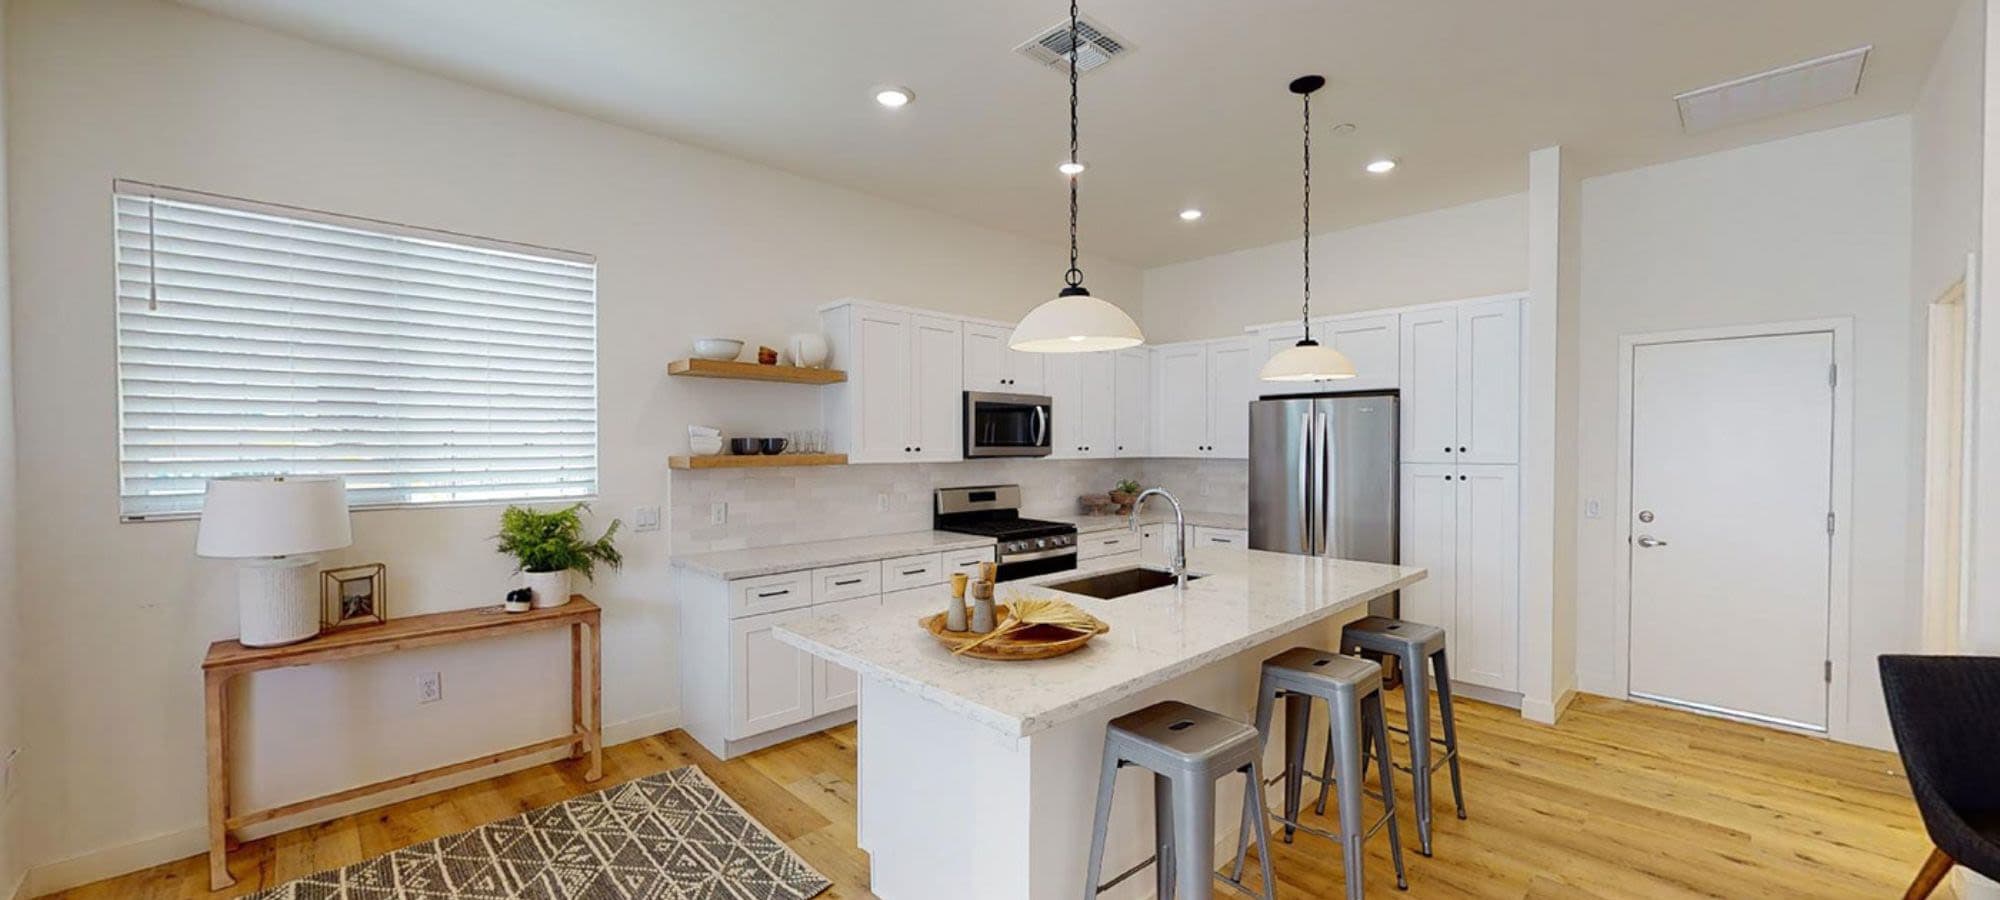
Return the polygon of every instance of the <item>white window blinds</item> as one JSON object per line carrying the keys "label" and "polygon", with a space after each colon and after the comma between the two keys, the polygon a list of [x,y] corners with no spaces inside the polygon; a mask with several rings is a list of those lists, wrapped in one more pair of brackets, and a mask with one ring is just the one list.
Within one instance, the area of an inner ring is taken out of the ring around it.
{"label": "white window blinds", "polygon": [[595,262],[591,257],[120,181],[115,186],[121,516],[139,518],[198,512],[207,478],[245,474],[344,475],[353,506],[373,506],[570,498],[594,495],[597,485]]}

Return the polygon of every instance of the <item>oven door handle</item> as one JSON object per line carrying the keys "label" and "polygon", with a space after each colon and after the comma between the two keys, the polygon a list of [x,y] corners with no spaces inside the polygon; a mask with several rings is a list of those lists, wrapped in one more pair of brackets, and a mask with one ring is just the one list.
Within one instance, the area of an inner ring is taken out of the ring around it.
{"label": "oven door handle", "polygon": [[1037,447],[1041,447],[1047,445],[1048,408],[1037,404],[1034,408],[1034,435],[1032,443]]}
{"label": "oven door handle", "polygon": [[1001,564],[1012,562],[1020,562],[1054,558],[1064,556],[1075,556],[1077,551],[1073,546],[1046,550],[1002,555],[1000,560]]}

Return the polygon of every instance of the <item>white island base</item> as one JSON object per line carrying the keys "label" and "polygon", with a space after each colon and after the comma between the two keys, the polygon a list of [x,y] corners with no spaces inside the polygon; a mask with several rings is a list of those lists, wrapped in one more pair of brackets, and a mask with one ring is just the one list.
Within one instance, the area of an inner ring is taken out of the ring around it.
{"label": "white island base", "polygon": [[[863,677],[859,725],[859,845],[871,857],[871,892],[885,900],[923,900],[940,897],[1017,900],[1082,897],[1106,724],[1112,719],[1162,700],[1179,700],[1247,721],[1253,717],[1261,661],[1293,646],[1337,647],[1341,626],[1366,614],[1359,606],[1026,737],[1013,737],[881,679]],[[1119,776],[1103,871],[1106,881],[1149,857],[1153,846],[1153,784],[1149,772],[1129,766]],[[1234,854],[1242,813],[1242,782],[1235,775],[1217,783],[1215,865]],[[1155,897],[1153,870],[1146,869],[1102,895],[1113,900]],[[1325,707],[1316,705],[1308,768],[1317,771],[1324,747]],[[1265,752],[1266,779],[1281,772],[1282,741],[1271,741]],[[1284,706],[1279,703],[1273,729],[1282,728]],[[1266,800],[1277,811],[1278,789],[1271,788]]]}

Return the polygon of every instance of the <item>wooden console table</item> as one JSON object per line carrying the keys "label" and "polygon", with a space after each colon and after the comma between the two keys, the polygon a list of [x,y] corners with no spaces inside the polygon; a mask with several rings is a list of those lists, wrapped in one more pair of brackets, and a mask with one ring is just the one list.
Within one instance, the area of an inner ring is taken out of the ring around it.
{"label": "wooden console table", "polygon": [[[582,595],[574,595],[565,606],[509,614],[495,606],[393,619],[384,624],[333,630],[301,643],[271,648],[248,648],[234,640],[213,642],[202,665],[205,687],[209,858],[211,890],[221,890],[235,883],[226,866],[231,830],[538,753],[569,747],[572,759],[588,756],[586,780],[595,781],[602,776],[601,609]],[[571,733],[558,737],[472,759],[262,810],[233,811],[229,770],[228,684],[236,676],[258,671],[351,659],[396,651],[510,635],[565,626],[571,630]]]}

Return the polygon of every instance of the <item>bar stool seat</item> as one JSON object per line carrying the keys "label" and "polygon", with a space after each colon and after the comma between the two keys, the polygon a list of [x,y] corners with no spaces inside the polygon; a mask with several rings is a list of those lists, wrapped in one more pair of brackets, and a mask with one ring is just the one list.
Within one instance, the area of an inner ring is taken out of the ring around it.
{"label": "bar stool seat", "polygon": [[[1446,633],[1436,626],[1371,615],[1346,625],[1342,635],[1343,651],[1376,658],[1395,657],[1402,662],[1407,727],[1389,729],[1408,737],[1411,757],[1409,766],[1396,765],[1411,774],[1421,854],[1433,856],[1432,774],[1438,767],[1448,765],[1458,819],[1466,819],[1452,701],[1452,688],[1449,673]],[[1436,688],[1444,735],[1442,740],[1430,737],[1430,693]],[[1388,754],[1382,754],[1383,765],[1393,764]],[[1433,759],[1433,747],[1443,750]]]}
{"label": "bar stool seat", "polygon": [[[1091,899],[1151,865],[1155,867],[1156,895],[1164,900],[1178,896],[1184,899],[1208,897],[1213,879],[1248,896],[1274,900],[1274,882],[1262,822],[1266,813],[1262,797],[1261,761],[1263,742],[1260,733],[1249,725],[1179,701],[1165,701],[1114,719],[1108,726],[1092,834],[1085,897]],[[1103,856],[1118,770],[1130,764],[1155,773],[1155,854],[1107,882],[1101,882]],[[1232,878],[1214,873],[1214,782],[1235,772],[1246,775],[1243,828],[1255,830],[1262,864],[1263,891],[1253,893],[1242,883],[1240,867]]]}
{"label": "bar stool seat", "polygon": [[[1284,813],[1271,816],[1283,824],[1287,843],[1299,829],[1330,839],[1341,845],[1348,898],[1358,900],[1363,896],[1363,849],[1367,838],[1386,827],[1399,888],[1407,888],[1396,818],[1393,783],[1387,766],[1380,770],[1380,794],[1369,794],[1364,787],[1364,745],[1373,739],[1380,754],[1388,753],[1387,733],[1380,696],[1381,670],[1376,662],[1309,647],[1295,647],[1265,661],[1261,669],[1257,719],[1258,731],[1268,737],[1276,700],[1285,700],[1285,769],[1278,779],[1284,782]],[[1300,822],[1304,781],[1309,778],[1322,784],[1319,812],[1323,813],[1327,788],[1337,789],[1339,800],[1339,834],[1328,832]],[[1308,773],[1304,766],[1313,699],[1326,701],[1330,714],[1326,759],[1321,774]],[[1373,823],[1362,823],[1362,797],[1375,795],[1384,805],[1384,814]],[[1247,840],[1240,837],[1235,871],[1240,875],[1247,850]]]}

